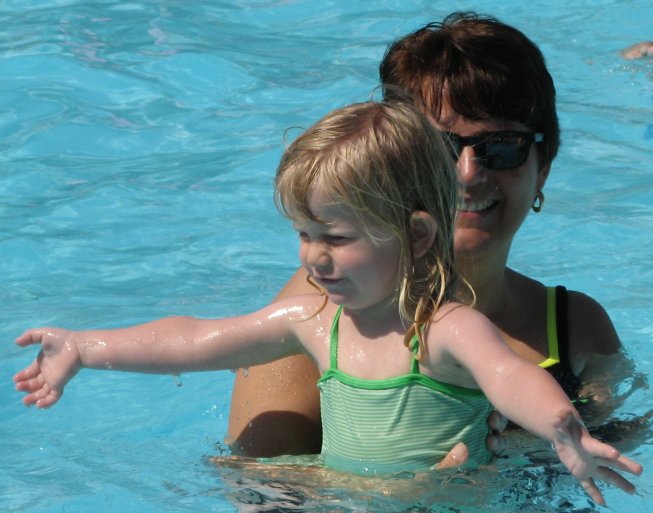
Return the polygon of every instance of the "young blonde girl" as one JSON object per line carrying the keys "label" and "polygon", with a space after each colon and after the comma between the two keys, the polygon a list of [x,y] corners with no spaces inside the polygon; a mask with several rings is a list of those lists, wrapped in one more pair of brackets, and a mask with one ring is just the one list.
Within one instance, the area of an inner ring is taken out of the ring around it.
{"label": "young blonde girl", "polygon": [[512,354],[485,317],[464,304],[472,295],[455,273],[452,234],[457,195],[456,173],[445,144],[424,116],[407,104],[368,102],[333,111],[293,142],[284,154],[276,174],[276,199],[281,210],[292,220],[300,239],[300,259],[312,282],[322,293],[288,298],[245,316],[214,320],[173,317],[118,330],[72,331],[53,328],[30,329],[16,340],[19,345],[42,344],[36,361],[15,376],[16,388],[27,393],[23,402],[45,408],[60,400],[65,385],[81,367],[156,373],[169,373],[236,368],[263,363],[302,352],[314,359],[322,374],[320,383],[324,435],[323,450],[326,466],[361,473],[383,473],[430,467],[439,461],[456,440],[466,442],[475,461],[485,463],[490,456],[485,448],[486,420],[492,404],[507,417],[553,444],[560,458],[596,502],[604,500],[593,479],[601,479],[632,493],[635,487],[613,469],[640,474],[641,466],[590,436],[565,394],[546,372]]}

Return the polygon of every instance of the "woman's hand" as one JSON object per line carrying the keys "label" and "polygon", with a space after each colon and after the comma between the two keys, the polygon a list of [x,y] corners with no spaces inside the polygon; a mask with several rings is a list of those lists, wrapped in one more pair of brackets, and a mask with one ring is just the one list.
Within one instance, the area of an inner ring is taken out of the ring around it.
{"label": "woman's hand", "polygon": [[503,438],[502,433],[506,428],[508,424],[508,419],[499,412],[495,410],[489,416],[487,421],[490,433],[486,439],[486,445],[489,450],[496,455],[505,449],[506,445],[505,439]]}
{"label": "woman's hand", "polygon": [[26,347],[33,344],[41,344],[41,349],[36,359],[25,369],[15,374],[14,379],[16,389],[27,394],[23,399],[24,405],[34,405],[40,408],[48,408],[57,402],[63,394],[63,389],[66,384],[77,372],[81,366],[81,361],[79,351],[73,336],[76,332],[54,328],[30,329],[15,340],[19,346]]}
{"label": "woman's hand", "polygon": [[[490,430],[490,434],[486,439],[486,444],[489,450],[496,454],[502,451],[505,447],[505,441],[501,434],[506,428],[508,423],[507,418],[502,415],[497,411],[493,411],[487,419],[487,423]],[[468,448],[462,441],[453,447],[440,463],[435,466],[436,469],[443,469],[459,467],[466,463],[469,457]]]}

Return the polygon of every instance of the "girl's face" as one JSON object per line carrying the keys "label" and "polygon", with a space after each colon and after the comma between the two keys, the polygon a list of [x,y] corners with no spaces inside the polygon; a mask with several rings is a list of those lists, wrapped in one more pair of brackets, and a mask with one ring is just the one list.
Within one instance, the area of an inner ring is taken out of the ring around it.
{"label": "girl's face", "polygon": [[[457,257],[464,261],[466,257],[475,257],[488,256],[502,260],[505,264],[515,234],[523,222],[531,207],[538,190],[543,187],[549,172],[549,166],[539,171],[537,150],[535,144],[531,144],[527,160],[521,165],[512,169],[492,170],[484,168],[476,159],[476,155],[472,147],[464,147],[457,162],[460,180],[463,186],[462,200],[455,224],[454,244]],[[452,132],[462,137],[469,137],[487,132],[510,131],[531,132],[523,124],[492,119],[476,121],[465,118],[451,111],[443,110],[442,116],[434,123],[438,129],[448,132]]]}
{"label": "girl's face", "polygon": [[380,229],[373,231],[374,241],[346,208],[330,202],[317,190],[311,194],[309,204],[312,213],[323,222],[317,222],[309,220],[293,223],[300,237],[300,259],[304,268],[317,283],[326,290],[331,301],[352,310],[362,310],[379,304],[392,297],[396,292],[399,280],[400,242],[396,237]]}

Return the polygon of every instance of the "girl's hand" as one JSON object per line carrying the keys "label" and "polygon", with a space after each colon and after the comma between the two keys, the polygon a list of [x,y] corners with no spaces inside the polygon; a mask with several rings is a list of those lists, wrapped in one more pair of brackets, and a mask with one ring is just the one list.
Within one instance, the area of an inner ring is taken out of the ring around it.
{"label": "girl's hand", "polygon": [[554,446],[561,461],[580,482],[584,489],[597,504],[604,505],[605,501],[595,482],[595,479],[607,482],[631,494],[635,492],[635,486],[613,469],[637,475],[641,474],[643,469],[641,465],[622,455],[616,449],[593,438],[591,436],[580,420],[575,417],[570,411],[560,416],[554,421],[555,435]]}
{"label": "girl's hand", "polygon": [[16,339],[16,343],[20,346],[25,347],[32,344],[41,344],[41,350],[33,363],[13,377],[16,389],[27,394],[23,399],[24,405],[34,405],[40,408],[48,408],[57,402],[62,395],[64,386],[77,372],[81,366],[81,362],[78,348],[73,336],[75,332],[53,328],[44,328],[40,329],[29,330]]}

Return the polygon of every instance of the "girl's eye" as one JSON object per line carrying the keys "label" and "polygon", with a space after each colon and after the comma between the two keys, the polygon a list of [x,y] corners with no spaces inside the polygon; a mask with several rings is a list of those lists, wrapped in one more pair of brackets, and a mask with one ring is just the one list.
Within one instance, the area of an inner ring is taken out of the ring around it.
{"label": "girl's eye", "polygon": [[341,235],[326,235],[324,238],[326,242],[332,245],[340,245],[345,244],[351,240],[351,238]]}

